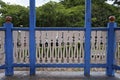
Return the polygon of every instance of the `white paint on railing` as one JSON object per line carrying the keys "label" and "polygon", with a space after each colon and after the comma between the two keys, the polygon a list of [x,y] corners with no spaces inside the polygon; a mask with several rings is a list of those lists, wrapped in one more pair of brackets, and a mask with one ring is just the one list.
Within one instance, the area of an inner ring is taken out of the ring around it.
{"label": "white paint on railing", "polygon": [[92,31],[91,36],[91,63],[106,63],[106,39],[107,35],[105,31]]}
{"label": "white paint on railing", "polygon": [[[36,63],[40,64],[41,63],[61,63],[84,63],[84,31],[36,31]],[[27,31],[13,31],[13,35],[14,51],[14,63],[29,63],[29,32]],[[105,31],[92,31],[91,36],[91,63],[106,63],[106,54],[107,32]],[[5,62],[5,51],[4,47],[5,41],[5,33],[4,31],[0,31],[0,65],[4,64]],[[120,65],[120,31],[116,31],[116,52],[115,61],[117,65]]]}
{"label": "white paint on railing", "polygon": [[[51,63],[84,63],[84,31],[36,31],[36,37],[35,35],[36,43],[36,63],[40,64],[41,63],[46,63],[44,64]],[[14,62],[17,63],[29,63],[29,36],[28,31],[15,31],[13,32],[14,52]],[[92,31],[91,38],[91,63],[106,63],[106,42],[107,32],[105,31]]]}
{"label": "white paint on railing", "polygon": [[120,31],[116,31],[116,52],[115,61],[117,65],[120,65]]}
{"label": "white paint on railing", "polygon": [[84,63],[84,50],[83,46],[84,40],[84,31],[36,31],[36,48],[37,46],[36,51],[36,63]]}
{"label": "white paint on railing", "polygon": [[28,63],[29,61],[29,32],[25,31],[13,31],[13,36],[14,50],[14,63]]}
{"label": "white paint on railing", "polygon": [[5,42],[5,32],[4,31],[0,31],[0,65],[5,64],[5,50],[4,46]]}

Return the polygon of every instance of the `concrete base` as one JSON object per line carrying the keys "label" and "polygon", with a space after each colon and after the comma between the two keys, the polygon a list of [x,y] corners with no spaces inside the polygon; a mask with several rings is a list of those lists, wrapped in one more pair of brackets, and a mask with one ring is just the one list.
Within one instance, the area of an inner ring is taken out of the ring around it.
{"label": "concrete base", "polygon": [[30,76],[28,71],[15,71],[14,74],[15,72],[14,76],[5,76],[5,74],[4,73],[0,73],[0,80],[120,80],[120,74],[116,74],[115,77],[109,77],[105,76],[105,73],[101,72],[93,72],[92,71],[91,76],[88,77],[84,76],[84,72],[73,72],[69,71],[71,72],[65,71],[53,71],[55,72],[51,71],[42,71],[36,72],[36,75]]}

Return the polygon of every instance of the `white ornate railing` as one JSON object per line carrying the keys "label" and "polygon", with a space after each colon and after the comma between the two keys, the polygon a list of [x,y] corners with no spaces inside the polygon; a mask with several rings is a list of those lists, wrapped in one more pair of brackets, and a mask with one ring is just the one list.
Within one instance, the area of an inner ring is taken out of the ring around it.
{"label": "white ornate railing", "polygon": [[84,31],[36,31],[36,63],[84,63]]}
{"label": "white ornate railing", "polygon": [[120,66],[120,31],[116,31],[116,53],[115,60],[116,64]]}
{"label": "white ornate railing", "polygon": [[[84,63],[84,31],[36,31],[36,63]],[[27,31],[13,31],[13,35],[14,49],[14,63],[29,63],[29,32]],[[91,36],[91,63],[106,63],[106,44],[107,32],[105,31],[92,31]]]}
{"label": "white ornate railing", "polygon": [[[36,46],[37,44],[36,55],[37,63],[84,63],[84,31],[36,31]],[[91,63],[106,63],[106,41],[107,33],[104,31],[92,31],[91,40]],[[64,42],[64,46],[63,44]]]}
{"label": "white ornate railing", "polygon": [[0,31],[0,65],[6,64],[5,63],[5,50],[4,46],[5,42],[5,32],[4,31]]}
{"label": "white ornate railing", "polygon": [[14,49],[14,56],[13,54],[14,58],[14,63],[29,63],[29,32],[27,31],[13,31],[13,35]]}
{"label": "white ornate railing", "polygon": [[105,31],[92,31],[91,36],[91,63],[106,63],[106,55],[107,57],[106,52],[106,46],[107,40],[106,42],[107,38],[107,32]]}

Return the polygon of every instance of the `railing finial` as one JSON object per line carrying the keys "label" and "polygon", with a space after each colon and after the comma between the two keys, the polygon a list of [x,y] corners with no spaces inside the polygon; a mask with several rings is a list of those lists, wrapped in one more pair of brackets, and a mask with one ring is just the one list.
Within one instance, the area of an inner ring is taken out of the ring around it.
{"label": "railing finial", "polygon": [[110,16],[109,18],[109,22],[115,22],[115,16]]}
{"label": "railing finial", "polygon": [[12,21],[12,17],[10,16],[6,16],[6,18],[5,18],[7,23],[11,22]]}

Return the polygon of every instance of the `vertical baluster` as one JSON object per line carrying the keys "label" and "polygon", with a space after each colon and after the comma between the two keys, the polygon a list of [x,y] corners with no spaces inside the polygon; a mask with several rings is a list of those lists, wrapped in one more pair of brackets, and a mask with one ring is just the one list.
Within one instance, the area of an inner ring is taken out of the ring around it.
{"label": "vertical baluster", "polygon": [[62,56],[62,61],[64,64],[64,58],[65,60],[64,55],[64,51],[63,44],[64,46],[63,39],[64,41],[63,30],[60,34],[61,40],[60,39],[61,43],[60,41],[61,49],[61,51],[60,49]]}
{"label": "vertical baluster", "polygon": [[26,31],[25,34],[25,47],[23,55],[23,63],[26,63],[27,54],[28,50],[28,43],[26,42],[30,42],[28,40],[28,36]]}
{"label": "vertical baluster", "polygon": [[96,52],[97,56],[97,63],[101,63],[101,59],[100,61],[101,55],[101,48],[100,50],[101,43],[100,45],[101,39],[100,40],[101,35],[101,31],[97,31],[97,54]]}
{"label": "vertical baluster", "polygon": [[[53,54],[54,54],[54,52],[53,53],[52,52],[54,49],[55,48],[55,44],[54,43],[55,43],[55,31],[52,31],[50,32],[51,35],[50,36],[49,40],[50,40],[49,55],[48,55],[49,56],[49,63],[53,62]],[[52,49],[53,49],[53,50]],[[54,60],[55,61],[55,60]]]}
{"label": "vertical baluster", "polygon": [[116,45],[117,43],[116,49],[117,47],[116,55],[116,59],[117,63],[115,64],[120,65],[120,33],[119,35],[120,31],[116,31]]}
{"label": "vertical baluster", "polygon": [[78,40],[77,49],[78,59],[78,63],[81,63],[81,54],[80,50],[81,46],[81,40],[82,36],[81,38],[81,32],[79,30],[78,35]]}
{"label": "vertical baluster", "polygon": [[57,39],[58,43],[59,53],[61,57],[60,60],[61,63],[63,63],[63,58],[62,49],[61,42],[62,44],[62,39],[61,35],[62,37],[62,32],[60,31],[58,31],[58,41]]}
{"label": "vertical baluster", "polygon": [[56,45],[54,44],[55,42],[55,38],[56,40],[55,35],[56,37],[55,31],[54,31],[51,36],[52,36],[51,40],[52,44],[51,46],[53,49],[54,62],[54,63],[58,63],[58,54]]}
{"label": "vertical baluster", "polygon": [[27,43],[26,39],[27,35],[26,37],[26,32],[24,32],[24,47],[20,56],[21,56],[21,63],[24,63],[24,55],[26,51]]}
{"label": "vertical baluster", "polygon": [[27,33],[27,51],[26,62],[29,63],[30,62],[29,59],[29,52],[30,54],[29,49],[29,44],[30,46],[29,41],[29,36],[30,38],[29,33],[28,31]]}
{"label": "vertical baluster", "polygon": [[120,65],[120,41],[119,39],[118,46],[118,65]]}
{"label": "vertical baluster", "polygon": [[[17,58],[18,63],[22,63],[21,59],[21,55],[23,50],[22,48],[24,47],[23,44],[24,46],[23,42],[24,44],[23,37],[22,35],[20,39],[20,36],[19,34],[23,35],[25,33],[23,32],[21,33],[17,32],[17,42],[16,45],[17,45],[17,51],[16,55],[17,53],[17,56],[18,60]],[[19,40],[21,40],[21,46],[18,46],[17,44],[18,43],[19,43]]]}
{"label": "vertical baluster", "polygon": [[4,56],[4,61],[3,61],[5,64],[5,45],[4,47],[5,41],[5,32],[3,30],[3,32],[2,36],[3,34],[2,39],[2,48]]}
{"label": "vertical baluster", "polygon": [[13,40],[14,46],[13,50],[14,52],[13,51],[14,63],[18,62],[17,61],[17,32],[15,31],[13,31]]}
{"label": "vertical baluster", "polygon": [[104,31],[102,31],[101,35],[101,39],[102,45],[101,43],[102,47],[102,55],[103,63],[106,63],[106,32]]}
{"label": "vertical baluster", "polygon": [[44,61],[45,64],[47,61],[47,54],[49,45],[48,38],[48,32],[46,32],[45,42],[44,55],[43,55],[45,63]]}
{"label": "vertical baluster", "polygon": [[84,63],[84,39],[85,41],[84,36],[84,31],[81,31],[80,37],[81,35],[80,44],[80,62],[83,63]]}
{"label": "vertical baluster", "polygon": [[75,49],[74,54],[75,52],[74,59],[75,61],[73,62],[78,63],[78,50],[77,52],[78,44],[78,32],[76,31],[74,32],[75,36]]}
{"label": "vertical baluster", "polygon": [[59,34],[57,30],[55,35],[54,42],[55,42],[54,45],[56,46],[58,55],[58,63],[61,63],[61,55],[59,49],[59,43],[58,45],[59,41]]}
{"label": "vertical baluster", "polygon": [[59,52],[59,48],[56,44],[56,43],[58,39],[57,40],[58,36],[58,32],[56,31],[54,31],[54,35],[53,42],[56,50],[57,60],[56,59],[57,63],[60,63],[61,61]]}
{"label": "vertical baluster", "polygon": [[69,42],[70,40],[69,51],[69,63],[72,63],[73,58],[72,54],[73,55],[73,33],[74,32],[70,31],[69,34],[72,35],[72,36],[68,36],[70,37],[69,40],[70,38]]}
{"label": "vertical baluster", "polygon": [[20,56],[21,52],[22,54],[21,45],[21,31],[18,31],[17,34],[17,51],[18,61],[19,63],[21,59]]}
{"label": "vertical baluster", "polygon": [[70,31],[68,31],[66,35],[67,35],[66,39],[67,37],[66,46],[67,59],[67,63],[71,62],[70,61],[69,58],[70,60],[70,34],[71,36]]}
{"label": "vertical baluster", "polygon": [[92,31],[91,36],[91,63],[94,63],[96,60],[96,53],[95,55],[96,51],[95,53],[96,49],[95,36],[95,31]]}
{"label": "vertical baluster", "polygon": [[40,50],[39,43],[40,45],[39,40],[39,34],[40,36],[39,31],[36,31],[36,37],[35,35],[36,39],[36,63],[41,63],[39,62],[40,60],[40,51],[39,48]]}
{"label": "vertical baluster", "polygon": [[73,51],[72,58],[72,63],[74,63],[75,59],[75,34],[73,30],[73,34],[72,39],[73,37],[72,41],[73,39],[72,46],[72,51],[73,49],[72,53]]}
{"label": "vertical baluster", "polygon": [[48,63],[52,62],[51,61],[51,58],[50,55],[51,57],[50,50],[53,45],[53,39],[52,39],[54,32],[50,31],[49,30],[48,37],[48,41],[49,43],[47,56]]}
{"label": "vertical baluster", "polygon": [[46,46],[45,48],[46,36],[46,30],[45,32],[41,32],[43,33],[42,37],[43,41],[43,49],[42,58],[42,62],[45,63],[45,56],[44,58],[46,50],[45,51]]}
{"label": "vertical baluster", "polygon": [[[76,43],[76,62],[79,63],[80,63],[80,56],[79,58],[80,54],[79,56],[80,52],[79,54],[80,41],[80,32],[76,32],[77,36],[76,34],[76,41],[75,39]],[[78,33],[78,34],[77,35],[77,33]]]}
{"label": "vertical baluster", "polygon": [[46,32],[41,31],[42,36],[41,34],[42,45],[41,48],[42,49],[41,54],[41,63],[44,63],[44,56],[43,58],[44,53],[45,43],[45,34]]}
{"label": "vertical baluster", "polygon": [[43,43],[41,37],[42,39],[42,31],[38,31],[40,32],[39,43],[39,49],[38,47],[39,51],[38,49],[39,57],[39,63],[42,63],[42,59],[43,49]]}
{"label": "vertical baluster", "polygon": [[65,30],[62,34],[63,36],[62,45],[64,58],[64,63],[67,63],[67,58],[66,47],[65,49],[66,45],[66,38],[65,37],[67,32]]}
{"label": "vertical baluster", "polygon": [[5,55],[4,54],[4,45],[3,47],[4,43],[4,32],[2,31],[0,31],[0,65],[4,64]]}

